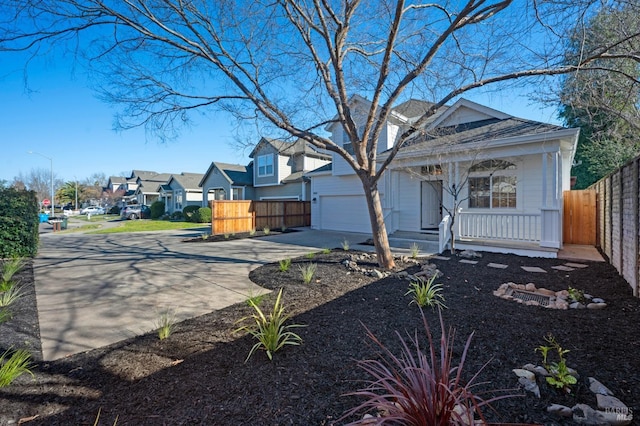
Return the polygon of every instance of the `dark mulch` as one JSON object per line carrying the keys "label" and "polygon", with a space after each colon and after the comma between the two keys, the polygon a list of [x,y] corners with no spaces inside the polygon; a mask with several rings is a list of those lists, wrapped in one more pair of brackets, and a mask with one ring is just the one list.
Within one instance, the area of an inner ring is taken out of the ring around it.
{"label": "dark mulch", "polygon": [[266,232],[263,230],[257,230],[254,232],[245,232],[211,235],[204,234],[198,237],[184,239],[183,242],[196,243],[205,243],[218,242],[250,238],[257,238],[266,236],[292,232],[299,232],[294,229],[287,229],[283,230],[277,229],[279,230],[271,230]]}
{"label": "dark mulch", "polygon": [[[395,351],[399,347],[395,331],[412,333],[421,327],[420,312],[405,294],[408,282],[392,277],[379,280],[348,272],[341,263],[349,254],[338,251],[312,259],[318,263],[317,280],[309,285],[302,285],[297,265],[311,261],[305,258],[296,259],[289,273],[279,272],[276,264],[265,265],[251,274],[252,281],[271,289],[284,287],[283,299],[295,323],[307,325],[298,330],[305,344],[285,348],[270,362],[262,351],[244,363],[253,342],[249,337],[233,334],[237,320],[251,312],[244,303],[180,323],[170,339],[160,342],[155,335],[146,335],[53,362],[37,363],[34,378],[23,376],[13,385],[0,391],[0,425],[31,416],[39,416],[28,424],[65,425],[92,424],[101,408],[101,424],[112,425],[117,415],[119,425],[326,425],[335,422],[344,412],[361,402],[357,397],[343,395],[359,388],[359,380],[366,378],[355,361],[377,356],[365,334],[364,325]],[[467,377],[490,361],[479,379],[490,382],[482,389],[516,389],[517,381],[511,370],[541,359],[534,351],[547,333],[552,333],[568,352],[569,365],[577,369],[581,377],[571,396],[542,385],[542,398],[528,396],[498,401],[487,415],[492,421],[544,424],[572,424],[546,414],[545,407],[552,402],[573,406],[577,401],[595,405],[595,397],[587,390],[586,377],[595,376],[634,411],[640,414],[640,300],[633,297],[629,287],[609,264],[591,262],[587,268],[566,273],[549,268],[565,262],[558,260],[525,258],[509,255],[485,254],[477,265],[460,264],[457,259],[433,261],[445,275],[438,281],[443,284],[448,308],[443,311],[444,323],[457,329],[455,356],[460,356],[465,337],[475,331],[466,366]],[[559,290],[572,286],[605,299],[610,305],[604,310],[579,310],[559,311],[523,306],[493,297],[492,292],[502,283],[511,281]],[[525,273],[521,266],[542,266],[548,273]],[[437,313],[427,310],[427,319],[438,334]],[[485,266],[490,262],[510,265],[505,271]],[[261,305],[267,307],[273,300],[273,293]]]}

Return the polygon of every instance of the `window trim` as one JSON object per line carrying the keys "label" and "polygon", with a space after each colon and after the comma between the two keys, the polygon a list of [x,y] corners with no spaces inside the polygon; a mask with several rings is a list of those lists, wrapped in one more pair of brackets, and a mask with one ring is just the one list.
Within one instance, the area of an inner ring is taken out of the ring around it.
{"label": "window trim", "polygon": [[[257,177],[261,178],[262,177],[266,177],[273,176],[275,172],[275,167],[274,154],[266,154],[258,156],[256,161],[257,165],[256,169]],[[268,173],[268,167],[271,166],[271,171],[272,172]],[[264,173],[261,173],[260,168],[264,168]],[[264,165],[261,165],[261,161],[265,163]]]}

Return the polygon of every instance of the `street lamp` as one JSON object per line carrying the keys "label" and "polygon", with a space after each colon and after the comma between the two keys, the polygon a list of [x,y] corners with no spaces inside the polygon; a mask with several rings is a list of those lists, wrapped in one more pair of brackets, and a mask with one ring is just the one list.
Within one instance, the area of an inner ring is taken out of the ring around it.
{"label": "street lamp", "polygon": [[51,195],[51,216],[54,216],[55,212],[54,209],[55,202],[54,193],[54,188],[53,167],[53,162],[52,158],[45,155],[41,153],[32,151],[28,151],[29,154],[35,154],[43,157],[49,160],[50,162],[50,173]]}

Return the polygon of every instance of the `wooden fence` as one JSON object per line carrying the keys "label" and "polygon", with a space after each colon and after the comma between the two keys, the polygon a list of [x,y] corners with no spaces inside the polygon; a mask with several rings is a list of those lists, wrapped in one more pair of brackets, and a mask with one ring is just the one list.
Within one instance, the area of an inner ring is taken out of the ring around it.
{"label": "wooden fence", "polygon": [[633,290],[634,295],[640,295],[640,168],[640,157],[637,157],[616,171],[602,179],[589,188],[597,191],[597,214],[598,225],[597,244],[608,260],[628,282]]}
{"label": "wooden fence", "polygon": [[597,192],[594,190],[574,190],[570,191],[564,191],[563,196],[563,241],[565,244],[596,245],[597,240],[596,235],[597,224],[596,205]]}
{"label": "wooden fence", "polygon": [[210,204],[212,212],[212,235],[216,235],[247,232],[253,229],[261,230],[267,227],[273,230],[277,229],[306,226],[311,226],[311,206],[309,201],[277,201],[273,200],[263,201],[239,200],[213,200]]}

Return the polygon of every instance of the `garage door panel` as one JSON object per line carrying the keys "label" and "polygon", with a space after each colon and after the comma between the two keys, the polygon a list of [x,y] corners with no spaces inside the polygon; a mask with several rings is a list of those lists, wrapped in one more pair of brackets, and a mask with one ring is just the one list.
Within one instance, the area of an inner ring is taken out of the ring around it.
{"label": "garage door panel", "polygon": [[321,196],[320,201],[321,229],[341,231],[371,233],[370,223],[365,196],[352,195],[350,196]]}

